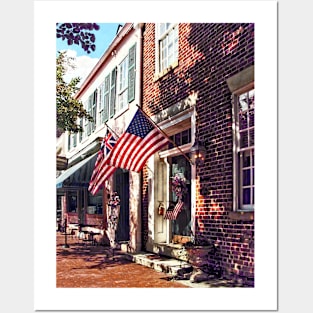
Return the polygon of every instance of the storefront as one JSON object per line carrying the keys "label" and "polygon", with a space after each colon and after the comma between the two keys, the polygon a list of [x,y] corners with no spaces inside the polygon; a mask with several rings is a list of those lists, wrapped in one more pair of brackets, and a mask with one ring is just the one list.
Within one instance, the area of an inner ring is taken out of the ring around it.
{"label": "storefront", "polygon": [[94,166],[97,157],[97,153],[95,153],[76,164],[65,171],[56,179],[57,197],[57,202],[60,208],[61,214],[59,212],[59,217],[63,223],[65,218],[68,224],[85,224],[96,225],[97,227],[101,227],[103,223],[104,218],[103,197],[104,199],[103,190],[100,191],[94,196],[88,192],[88,188],[89,182]]}
{"label": "storefront", "polygon": [[[148,174],[149,190],[148,219],[149,235],[146,246],[148,251],[172,256],[176,253],[173,250],[181,248],[181,244],[192,240],[192,235],[194,231],[195,199],[196,182],[195,171],[195,166],[192,161],[192,156],[191,152],[195,136],[195,108],[187,104],[186,109],[179,112],[172,112],[173,108],[169,108],[167,114],[169,118],[159,122],[160,127],[170,138],[172,142],[164,149],[156,154],[154,158],[149,161],[148,166]],[[174,216],[167,214],[167,211],[176,210],[175,208],[181,201],[181,206],[178,213],[174,214]]]}

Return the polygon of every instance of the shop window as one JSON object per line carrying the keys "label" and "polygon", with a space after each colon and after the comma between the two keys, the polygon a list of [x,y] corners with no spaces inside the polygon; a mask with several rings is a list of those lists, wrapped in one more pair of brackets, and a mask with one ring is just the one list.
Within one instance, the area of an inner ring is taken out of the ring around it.
{"label": "shop window", "polygon": [[61,220],[62,214],[62,196],[58,195],[57,196],[57,200],[56,198],[57,202],[56,215],[57,220]]}
{"label": "shop window", "polygon": [[77,201],[77,192],[75,191],[69,191],[68,194],[67,205],[68,203],[67,210],[70,213],[76,213],[78,212]]}
{"label": "shop window", "polygon": [[96,194],[98,195],[93,196],[93,195],[89,193],[88,196],[87,214],[103,214],[103,191],[101,190]]}

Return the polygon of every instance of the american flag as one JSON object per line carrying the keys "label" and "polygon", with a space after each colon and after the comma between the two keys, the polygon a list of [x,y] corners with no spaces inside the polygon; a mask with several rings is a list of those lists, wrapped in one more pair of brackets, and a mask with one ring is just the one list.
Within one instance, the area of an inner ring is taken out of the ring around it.
{"label": "american flag", "polygon": [[144,113],[138,108],[131,122],[126,130],[117,141],[117,142],[109,157],[109,164],[112,166],[130,170],[132,171],[139,172],[145,164],[148,158],[170,141],[170,139],[162,133]]}
{"label": "american flag", "polygon": [[116,168],[107,164],[108,157],[113,148],[116,143],[116,140],[108,129],[106,135],[103,139],[101,145],[92,175],[89,184],[88,190],[94,195],[100,190],[104,183],[114,172]]}
{"label": "american flag", "polygon": [[169,206],[169,207],[166,212],[164,216],[164,219],[175,220],[182,209],[184,205],[184,202],[181,200],[179,200],[175,206]]}

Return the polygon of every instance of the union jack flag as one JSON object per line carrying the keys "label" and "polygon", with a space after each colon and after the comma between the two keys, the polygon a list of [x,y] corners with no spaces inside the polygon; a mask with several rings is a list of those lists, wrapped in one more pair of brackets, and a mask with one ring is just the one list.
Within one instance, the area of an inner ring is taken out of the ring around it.
{"label": "union jack flag", "polygon": [[108,157],[116,142],[116,140],[112,134],[107,130],[106,136],[103,138],[95,165],[89,184],[88,190],[94,195],[100,190],[104,183],[114,172],[116,168],[112,166],[107,164]]}

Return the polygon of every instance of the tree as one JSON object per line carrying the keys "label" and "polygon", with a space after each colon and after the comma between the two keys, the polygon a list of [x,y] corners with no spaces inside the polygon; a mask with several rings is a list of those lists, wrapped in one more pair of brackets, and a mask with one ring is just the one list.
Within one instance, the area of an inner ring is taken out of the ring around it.
{"label": "tree", "polygon": [[74,97],[79,88],[77,86],[81,79],[80,77],[72,78],[68,84],[64,80],[64,76],[68,69],[76,67],[73,63],[74,58],[67,56],[65,52],[59,52],[56,62],[56,106],[57,110],[56,114],[57,126],[57,135],[65,131],[69,131],[75,133],[83,131],[82,127],[78,123],[78,119],[86,118],[90,121],[93,121],[93,119],[84,108],[82,102]]}
{"label": "tree", "polygon": [[81,46],[88,54],[96,50],[95,42],[96,38],[92,31],[96,31],[100,29],[99,25],[95,23],[57,23],[56,37],[63,40],[67,40],[67,44],[70,45],[76,44]]}

